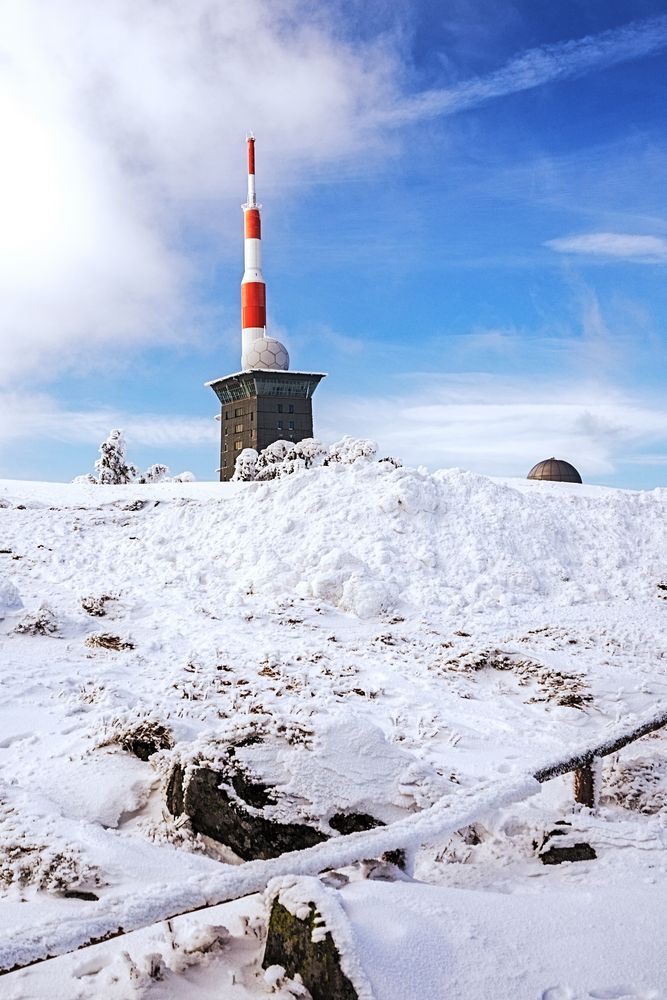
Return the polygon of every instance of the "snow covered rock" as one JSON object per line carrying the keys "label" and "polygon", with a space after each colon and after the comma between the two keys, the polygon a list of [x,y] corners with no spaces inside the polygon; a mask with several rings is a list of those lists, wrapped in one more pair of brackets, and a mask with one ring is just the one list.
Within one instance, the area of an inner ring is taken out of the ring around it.
{"label": "snow covered rock", "polygon": [[187,815],[194,831],[214,838],[245,859],[274,857],[287,851],[307,848],[332,836],[364,830],[389,823],[432,803],[443,786],[440,778],[411,755],[389,743],[378,727],[356,720],[326,725],[304,741],[294,743],[292,736],[259,730],[229,743],[199,747],[190,761],[175,764],[166,787],[167,807],[174,816]]}
{"label": "snow covered rock", "polygon": [[577,832],[570,829],[571,825],[568,821],[560,821],[545,836],[538,853],[541,862],[545,865],[557,865],[566,862],[575,862],[595,860],[597,856],[596,852],[590,844],[577,839]]}
{"label": "snow covered rock", "polygon": [[[231,848],[237,855],[245,860],[270,858],[286,852],[305,849],[325,840],[325,836],[305,824],[279,822],[263,816],[260,804],[267,805],[272,801],[271,792],[264,786],[244,779],[241,775],[230,770],[219,770],[208,767],[193,767],[185,778],[178,764],[170,777],[167,795],[167,806],[174,815],[186,813],[194,831],[205,835]],[[253,807],[247,799],[257,804]]]}
{"label": "snow covered rock", "polygon": [[350,980],[343,972],[338,951],[332,935],[328,932],[321,936],[316,933],[322,919],[313,902],[305,908],[305,914],[296,916],[276,898],[273,902],[270,915],[268,933],[263,962],[263,967],[268,971],[279,967],[290,976],[299,974],[314,1000],[359,1000],[359,996]]}

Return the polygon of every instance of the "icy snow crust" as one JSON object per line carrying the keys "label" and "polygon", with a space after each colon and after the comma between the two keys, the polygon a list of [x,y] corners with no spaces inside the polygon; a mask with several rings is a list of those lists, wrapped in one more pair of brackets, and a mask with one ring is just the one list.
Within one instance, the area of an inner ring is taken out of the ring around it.
{"label": "icy snow crust", "polygon": [[[104,924],[105,901],[128,927],[145,911],[161,919],[167,897],[195,906],[240,869],[220,864],[211,845],[193,839],[164,813],[161,785],[171,762],[259,725],[307,734],[294,760],[266,759],[264,768],[298,800],[309,796],[321,814],[370,802],[386,822],[419,823],[438,794],[451,794],[451,815],[464,821],[478,791],[499,807],[472,838],[457,837],[441,817],[417,859],[416,876],[431,886],[355,882],[335,898],[347,915],[354,958],[379,1000],[404,1000],[410,979],[427,984],[434,968],[414,969],[409,955],[433,955],[451,971],[450,995],[501,998],[659,997],[667,977],[647,929],[624,977],[613,932],[664,909],[665,837],[660,804],[667,793],[664,736],[656,733],[619,755],[608,799],[596,817],[571,812],[571,779],[558,779],[520,805],[509,804],[535,791],[525,773],[667,702],[665,615],[667,611],[667,490],[639,493],[562,484],[495,481],[453,469],[429,475],[380,462],[321,468],[270,483],[128,485],[123,487],[0,482],[0,640],[3,650],[3,706],[0,711],[0,871],[5,899],[0,910],[0,930],[18,951],[71,925],[71,941]],[[142,969],[156,948],[170,959],[154,996],[219,996],[220,981],[231,999],[271,993],[258,965],[262,942],[248,931],[255,901],[220,907],[206,925],[236,920],[234,942],[177,962],[161,931],[145,932],[83,952],[2,980],[13,996],[48,996],[56,975],[63,996],[141,996],[141,976],[121,956],[126,947]],[[547,869],[538,862],[531,844],[564,817],[597,846],[598,862]],[[114,732],[148,716],[171,729],[175,746],[141,762],[110,740]],[[282,870],[277,860],[246,865],[249,892]],[[45,605],[53,616],[56,632],[14,631]],[[562,935],[570,917],[592,926],[580,953]],[[62,898],[64,883],[96,893],[99,902]],[[103,618],[85,613],[81,598],[107,596]],[[110,649],[84,643],[101,632],[117,636],[125,648]],[[587,950],[609,955],[609,976],[587,965]],[[326,864],[348,864],[335,839],[324,846]],[[381,951],[394,936],[399,943],[393,965]],[[392,927],[370,917],[384,907]],[[516,980],[517,954],[523,957],[524,979]],[[356,799],[344,784],[357,775]],[[539,942],[525,928],[545,927]],[[383,929],[371,942],[367,923]],[[292,873],[314,875],[305,862]]]}

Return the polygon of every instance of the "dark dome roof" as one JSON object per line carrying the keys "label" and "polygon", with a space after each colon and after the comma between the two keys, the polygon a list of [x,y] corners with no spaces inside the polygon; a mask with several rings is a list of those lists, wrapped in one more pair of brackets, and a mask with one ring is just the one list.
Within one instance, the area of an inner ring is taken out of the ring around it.
{"label": "dark dome roof", "polygon": [[527,477],[529,479],[559,482],[582,483],[582,479],[576,468],[566,461],[556,459],[552,457],[537,464],[531,469]]}

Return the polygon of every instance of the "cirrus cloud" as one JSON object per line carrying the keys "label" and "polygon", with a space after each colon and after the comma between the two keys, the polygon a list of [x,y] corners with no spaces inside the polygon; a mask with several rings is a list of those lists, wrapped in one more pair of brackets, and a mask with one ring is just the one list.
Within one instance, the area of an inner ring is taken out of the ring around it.
{"label": "cirrus cloud", "polygon": [[607,232],[595,232],[556,238],[545,242],[545,246],[560,253],[586,255],[609,259],[655,263],[667,262],[667,239],[659,236],[630,234]]}
{"label": "cirrus cloud", "polygon": [[535,462],[553,455],[571,460],[587,479],[613,475],[621,463],[633,460],[651,464],[645,449],[663,449],[667,440],[667,411],[664,406],[635,396],[614,385],[585,380],[566,385],[558,378],[495,376],[480,372],[461,375],[424,373],[402,377],[403,391],[392,396],[328,398],[320,403],[319,418],[323,438],[336,436],[341,411],[346,413],[348,433],[377,439],[382,453],[395,455],[408,464],[424,463],[433,468],[458,466],[483,474],[525,476]]}

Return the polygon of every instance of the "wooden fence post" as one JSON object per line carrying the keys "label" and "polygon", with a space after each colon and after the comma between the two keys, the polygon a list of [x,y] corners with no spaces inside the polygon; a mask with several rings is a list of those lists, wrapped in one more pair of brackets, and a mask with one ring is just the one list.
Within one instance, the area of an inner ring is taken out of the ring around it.
{"label": "wooden fence post", "polygon": [[590,762],[588,762],[574,771],[574,796],[575,802],[594,809],[596,805],[596,783],[597,773],[596,761],[595,758]]}

